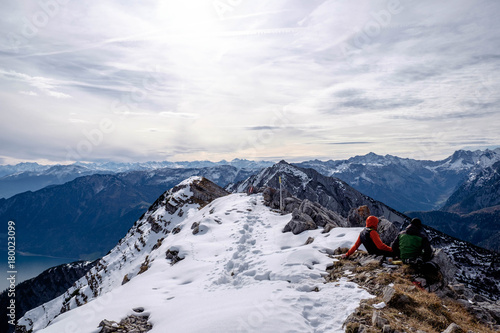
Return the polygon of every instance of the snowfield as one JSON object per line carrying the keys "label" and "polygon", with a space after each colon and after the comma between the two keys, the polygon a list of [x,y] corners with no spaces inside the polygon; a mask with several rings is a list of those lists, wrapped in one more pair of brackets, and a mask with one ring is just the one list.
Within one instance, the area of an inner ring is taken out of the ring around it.
{"label": "snowfield", "polygon": [[[71,300],[71,310],[51,319],[61,308],[61,303],[71,295],[72,289],[57,299],[27,313],[20,323],[25,324],[32,320],[34,331],[46,333],[79,332],[97,333],[99,323],[104,319],[118,322],[129,315],[138,314],[132,309],[143,308],[141,315],[148,315],[153,333],[180,332],[343,332],[342,325],[347,316],[358,306],[360,300],[372,297],[366,291],[347,281],[325,284],[323,276],[327,265],[333,262],[325,253],[339,247],[351,247],[362,228],[337,228],[325,234],[319,229],[296,235],[281,232],[291,217],[274,212],[264,205],[262,195],[233,194],[217,199],[200,210],[196,204],[185,204],[170,215],[162,205],[143,217],[153,216],[166,219],[167,214],[171,220],[169,228],[181,228],[179,233],[152,233],[150,224],[138,222],[121,242],[102,261],[106,267],[97,280],[100,286],[99,296],[93,295],[84,277],[77,284],[78,292],[89,298],[87,303],[77,308],[75,298]],[[178,257],[185,258],[173,264],[166,256],[167,250],[178,251]],[[190,195],[189,190],[174,194],[178,199]],[[135,245],[141,236],[146,244],[138,250]],[[160,247],[152,248],[161,237],[165,237]],[[194,222],[199,222],[198,233],[193,235]],[[138,273],[145,262],[150,265],[146,271]],[[131,281],[121,285],[126,273]],[[315,238],[311,244],[304,245],[309,237]],[[184,213],[179,216],[180,208]]]}

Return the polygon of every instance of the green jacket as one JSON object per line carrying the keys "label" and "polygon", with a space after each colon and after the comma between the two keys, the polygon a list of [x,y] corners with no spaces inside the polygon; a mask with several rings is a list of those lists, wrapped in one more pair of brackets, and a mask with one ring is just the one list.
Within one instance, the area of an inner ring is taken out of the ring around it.
{"label": "green jacket", "polygon": [[391,246],[395,255],[399,256],[402,260],[420,257],[425,261],[431,260],[432,254],[432,249],[427,235],[422,228],[417,228],[411,225],[405,230],[406,231],[401,232]]}

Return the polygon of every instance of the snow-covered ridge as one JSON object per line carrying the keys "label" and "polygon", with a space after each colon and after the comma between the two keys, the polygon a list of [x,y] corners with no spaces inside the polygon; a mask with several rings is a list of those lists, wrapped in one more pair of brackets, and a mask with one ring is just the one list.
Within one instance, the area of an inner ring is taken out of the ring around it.
{"label": "snow-covered ridge", "polygon": [[[265,206],[261,195],[232,194],[220,197],[204,204],[199,201],[205,189],[211,186],[206,179],[194,178],[164,194],[100,263],[59,298],[27,313],[19,323],[40,332],[96,332],[98,324],[104,319],[117,321],[134,313],[134,309],[142,307],[153,327],[152,332],[239,332],[248,331],[271,332],[285,331],[308,332],[342,332],[342,322],[357,306],[360,299],[372,297],[354,284],[343,280],[338,283],[324,284],[325,267],[332,261],[325,253],[334,248],[351,245],[359,234],[360,228],[337,228],[323,235],[319,229],[296,235],[282,232],[283,227],[290,219],[290,215],[281,216]],[[312,243],[305,245],[309,237],[315,238]],[[187,196],[187,187],[193,193]]]}

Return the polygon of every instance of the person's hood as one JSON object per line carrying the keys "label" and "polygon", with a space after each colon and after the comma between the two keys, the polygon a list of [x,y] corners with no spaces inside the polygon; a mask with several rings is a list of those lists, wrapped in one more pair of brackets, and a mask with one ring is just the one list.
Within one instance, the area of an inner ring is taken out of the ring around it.
{"label": "person's hood", "polygon": [[421,226],[416,225],[412,224],[410,224],[406,229],[406,233],[410,235],[419,235],[421,234],[423,230]]}
{"label": "person's hood", "polygon": [[369,216],[366,220],[366,227],[370,228],[377,229],[378,223],[379,223],[379,219],[377,217],[373,216]]}

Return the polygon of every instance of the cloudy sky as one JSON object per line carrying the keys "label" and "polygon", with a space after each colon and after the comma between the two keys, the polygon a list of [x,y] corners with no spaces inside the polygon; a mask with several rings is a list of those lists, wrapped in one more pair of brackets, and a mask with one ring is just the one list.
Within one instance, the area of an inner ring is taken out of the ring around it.
{"label": "cloudy sky", "polygon": [[497,148],[500,144],[500,1],[454,1],[226,0],[139,1],[123,0],[91,1],[61,0],[0,0],[0,164],[34,161],[45,163],[80,161],[214,160],[240,158],[275,160],[340,159],[371,152],[423,159],[441,159],[460,149]]}

